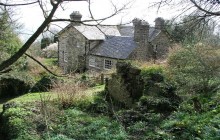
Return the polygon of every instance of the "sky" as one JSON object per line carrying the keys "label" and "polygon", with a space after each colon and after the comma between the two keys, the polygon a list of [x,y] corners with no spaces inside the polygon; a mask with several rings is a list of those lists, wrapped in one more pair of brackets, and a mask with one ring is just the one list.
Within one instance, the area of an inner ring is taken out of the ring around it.
{"label": "sky", "polygon": [[[148,21],[151,26],[155,25],[154,24],[155,17],[162,17],[165,19],[171,19],[175,13],[173,8],[167,7],[162,7],[158,12],[157,7],[151,7],[153,3],[159,0],[91,0],[91,9],[93,14],[96,19],[106,17],[112,14],[114,10],[114,4],[117,8],[121,8],[124,5],[129,3],[128,8],[126,9],[120,14],[103,22],[103,24],[111,24],[116,25],[120,23],[127,23],[131,21],[135,18],[139,18]],[[42,12],[38,4],[28,6],[23,6],[16,9],[17,13],[16,19],[19,19],[18,22],[23,24],[22,34],[20,35],[22,40],[26,40],[29,36],[35,32],[42,22],[44,20]],[[89,19],[90,15],[88,9],[89,3],[84,1],[78,2],[66,2],[56,11],[55,16],[57,18],[65,18],[69,19],[69,15],[74,11],[79,11],[83,15],[82,20]],[[64,22],[60,22],[58,23],[52,23],[51,27],[52,26],[58,30],[60,30],[68,24]],[[45,3],[49,0],[43,0],[46,6],[45,6],[48,10],[52,9],[49,3]],[[59,25],[54,27],[53,24]]]}

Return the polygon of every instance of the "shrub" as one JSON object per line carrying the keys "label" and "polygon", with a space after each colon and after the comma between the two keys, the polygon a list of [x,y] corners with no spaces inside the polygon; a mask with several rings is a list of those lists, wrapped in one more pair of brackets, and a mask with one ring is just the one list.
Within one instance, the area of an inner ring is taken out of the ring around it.
{"label": "shrub", "polygon": [[83,94],[83,93],[87,88],[86,86],[82,85],[80,85],[71,80],[61,80],[55,84],[52,90],[54,92],[57,94],[57,102],[61,108],[67,108],[71,107],[75,105],[77,100],[79,101],[77,102],[85,102],[81,104],[84,104],[86,107],[86,102],[82,101],[84,100],[80,98]]}
{"label": "shrub", "polygon": [[220,107],[218,101],[215,100],[219,98],[219,95],[216,95],[209,99],[206,98],[206,101],[203,101],[203,106],[208,106],[211,104],[210,108],[203,112],[195,112],[194,109],[188,101],[183,102],[180,106],[181,108],[176,112],[172,113],[172,114],[167,120],[163,121],[161,127],[164,132],[163,136],[167,139],[189,139],[187,138],[196,139],[210,139],[212,140],[219,139],[220,129]]}
{"label": "shrub", "polygon": [[58,82],[58,78],[54,76],[43,76],[33,87],[31,90],[31,92],[46,92],[50,90],[54,85],[54,84]]}
{"label": "shrub", "polygon": [[5,97],[9,97],[21,95],[28,92],[32,86],[34,82],[33,81],[32,77],[24,73],[20,72],[11,72],[13,73],[5,74],[1,75],[0,78],[0,96]]}
{"label": "shrub", "polygon": [[211,47],[198,44],[198,45],[187,47],[189,48],[183,48],[176,52],[172,54],[169,58],[168,62],[169,66],[169,70],[173,78],[173,79],[183,91],[184,92],[192,94],[199,93],[204,93],[206,94],[216,92],[217,87],[218,88],[220,76],[219,67],[220,69],[220,51]]}

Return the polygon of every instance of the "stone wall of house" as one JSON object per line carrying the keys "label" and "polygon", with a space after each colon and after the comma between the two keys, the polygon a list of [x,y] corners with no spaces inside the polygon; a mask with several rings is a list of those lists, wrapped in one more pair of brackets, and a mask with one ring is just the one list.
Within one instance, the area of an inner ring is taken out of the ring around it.
{"label": "stone wall of house", "polygon": [[[155,58],[154,53],[155,46],[156,48],[156,59],[163,59],[167,58],[168,52],[169,52],[169,48],[171,45],[171,41],[167,34],[166,35],[165,31],[162,31],[153,41],[149,43],[149,42],[145,45],[140,45],[130,54],[129,58],[133,60],[151,60]],[[139,44],[138,41],[137,43]]]}
{"label": "stone wall of house", "polygon": [[86,64],[87,60],[86,56],[89,52],[89,50],[90,50],[99,44],[100,41],[89,41],[79,32],[74,28],[73,27],[69,27],[67,30],[62,33],[59,37],[60,42],[59,43],[59,65],[62,69],[63,67],[63,72],[65,73],[77,71],[84,71],[86,67]]}
{"label": "stone wall of house", "polygon": [[[91,55],[90,55],[87,57],[86,68],[92,71],[101,71],[108,70],[110,69],[105,69],[104,63],[105,65],[105,60],[110,60],[112,63],[112,69],[115,69],[117,61],[117,59],[115,59],[103,57]],[[95,66],[91,66],[90,61],[89,63],[90,59],[95,59]]]}
{"label": "stone wall of house", "polygon": [[[59,66],[62,67],[64,72],[66,73],[68,72],[77,70],[81,65],[79,65],[79,62],[78,57],[80,56],[84,56],[85,52],[86,41],[85,37],[80,34],[75,28],[70,27],[70,28],[63,32],[59,37],[60,42],[59,43]],[[81,60],[80,62],[82,62]]]}
{"label": "stone wall of house", "polygon": [[[168,37],[169,35],[164,31],[163,31],[150,43],[154,46],[151,47],[157,46],[156,51],[156,55],[157,59],[163,59],[167,58],[168,52],[169,52],[169,48],[171,45],[171,41],[169,37]],[[152,50],[151,51],[152,53]]]}
{"label": "stone wall of house", "polygon": [[138,19],[134,19],[133,21],[134,29],[134,40],[137,44],[138,46],[132,53],[129,57],[129,58],[137,60],[147,60],[147,55],[149,51],[148,50],[148,41],[149,31],[149,27],[150,27],[148,22]]}

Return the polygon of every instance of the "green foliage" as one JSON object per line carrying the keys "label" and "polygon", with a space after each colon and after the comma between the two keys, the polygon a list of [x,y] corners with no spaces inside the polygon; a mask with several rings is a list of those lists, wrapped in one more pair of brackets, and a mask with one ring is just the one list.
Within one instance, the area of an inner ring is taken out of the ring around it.
{"label": "green foliage", "polygon": [[99,82],[100,84],[100,78],[99,77],[97,78],[89,76],[89,74],[85,73],[83,73],[80,78],[79,80],[81,83],[82,84],[83,84],[90,87],[95,87]]}
{"label": "green foliage", "polygon": [[45,75],[47,76],[44,76],[35,84],[31,90],[31,92],[46,92],[48,91],[53,87],[56,82],[57,84],[58,79],[57,77],[49,75]]}
{"label": "green foliage", "polygon": [[131,126],[127,127],[127,130],[129,134],[129,139],[145,139],[146,135],[146,130],[150,128],[148,128],[148,123],[144,121],[140,121],[138,122],[137,122],[133,125],[129,125]]}
{"label": "green foliage", "polygon": [[88,111],[92,113],[104,114],[105,116],[107,113],[107,116],[110,112],[110,107],[108,102],[107,101],[105,95],[106,97],[106,93],[103,91],[99,93],[96,93],[98,94],[94,96],[94,100],[90,106],[89,107],[87,111]]}
{"label": "green foliage", "polygon": [[4,74],[0,75],[0,96],[3,97],[11,97],[21,95],[28,92],[32,86],[34,82],[31,76],[23,72],[12,72],[8,74]]}
{"label": "green foliage", "polygon": [[48,46],[51,42],[50,38],[43,38],[41,41],[41,49],[47,48],[45,47]]}
{"label": "green foliage", "polygon": [[109,104],[106,99],[106,93],[103,91],[97,93],[96,94],[89,98],[88,97],[83,99],[77,100],[75,100],[72,104],[72,106],[81,110],[84,111],[94,114],[98,114],[109,115],[110,113],[110,108]]}
{"label": "green foliage", "polygon": [[45,65],[49,67],[51,67],[55,65],[57,65],[57,60],[58,62],[57,58],[46,58],[44,62]]}
{"label": "green foliage", "polygon": [[180,99],[175,93],[176,91],[176,87],[174,83],[169,80],[165,74],[164,70],[165,69],[159,66],[153,66],[155,67],[150,67],[146,68],[141,71],[141,75],[144,81],[144,85],[143,96],[140,98],[139,103],[142,106],[146,106],[148,110],[152,110],[154,112],[171,112],[177,108],[181,100]]}
{"label": "green foliage", "polygon": [[173,79],[183,91],[181,92],[185,92],[193,94],[194,93],[210,93],[215,92],[218,88],[220,82],[219,80],[220,75],[219,71],[220,65],[220,54],[218,49],[213,48],[202,45],[196,45],[186,48],[182,49],[171,55],[168,60],[169,66],[170,75],[172,75]]}
{"label": "green foliage", "polygon": [[73,109],[69,109],[65,111],[65,115],[64,116],[60,116],[58,124],[52,129],[55,130],[49,134],[53,135],[59,133],[64,135],[65,137],[73,139],[89,139],[93,140],[100,139],[108,140],[115,139],[126,139],[125,131],[124,130],[117,122],[107,119],[109,118],[103,117],[92,117],[80,111]]}
{"label": "green foliage", "polygon": [[[5,60],[9,58],[12,55],[17,52],[20,47],[21,49],[22,43],[15,31],[15,27],[14,29],[16,23],[11,23],[11,22],[9,18],[9,12],[5,11],[0,11],[0,26],[1,24],[0,31],[0,63]],[[25,69],[27,64],[26,59],[25,57],[21,57],[18,62],[13,65],[13,69],[20,70],[21,70]]]}
{"label": "green foliage", "polygon": [[153,67],[148,67],[141,70],[141,76],[145,83],[145,85],[151,83],[156,83],[163,82],[164,80],[164,74],[163,76],[164,71],[162,67],[160,66],[151,66]]}
{"label": "green foliage", "polygon": [[17,106],[6,109],[2,116],[2,118],[3,126],[1,126],[4,134],[6,135],[8,139],[14,139],[18,140],[27,139],[33,140],[37,138],[34,134],[28,131],[32,129],[27,118],[30,117],[32,113],[29,111],[18,105]]}
{"label": "green foliage", "polygon": [[110,95],[114,101],[114,103],[118,103],[118,107],[120,103],[121,105],[122,106],[131,107],[132,105],[132,97],[130,96],[128,90],[127,92],[126,84],[124,84],[125,81],[121,76],[114,74],[112,75],[112,79],[109,80],[108,83],[107,91]]}
{"label": "green foliage", "polygon": [[186,16],[181,19],[177,22],[175,22],[175,19],[170,21],[167,21],[166,24],[166,28],[167,30],[170,34],[173,39],[177,42],[187,44],[194,44],[198,42],[201,42],[206,43],[211,45],[218,44],[220,43],[218,39],[219,39],[219,35],[214,34],[215,22],[209,19],[206,20],[206,19],[201,20],[200,16],[197,14],[193,14],[195,15]]}
{"label": "green foliage", "polygon": [[140,100],[140,105],[145,106],[148,110],[150,112],[162,112],[160,113],[169,112],[173,112],[171,111],[176,110],[177,106],[174,105],[176,104],[173,105],[172,101],[167,98],[161,98],[143,96]]}

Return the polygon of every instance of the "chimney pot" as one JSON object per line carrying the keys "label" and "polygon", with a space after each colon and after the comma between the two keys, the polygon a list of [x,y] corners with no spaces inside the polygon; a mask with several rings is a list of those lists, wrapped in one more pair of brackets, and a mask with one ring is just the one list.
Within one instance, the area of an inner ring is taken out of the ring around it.
{"label": "chimney pot", "polygon": [[76,21],[74,24],[75,25],[81,24],[77,22],[78,21],[81,21],[82,16],[80,12],[78,11],[73,11],[70,15],[70,19],[74,21]]}
{"label": "chimney pot", "polygon": [[159,17],[155,19],[155,27],[156,29],[160,29],[160,30],[164,28],[165,22],[165,20],[163,18]]}
{"label": "chimney pot", "polygon": [[147,21],[141,20],[137,18],[133,19],[135,20],[132,20],[134,27],[134,40],[137,42],[144,42],[148,41],[149,29],[149,23]]}

